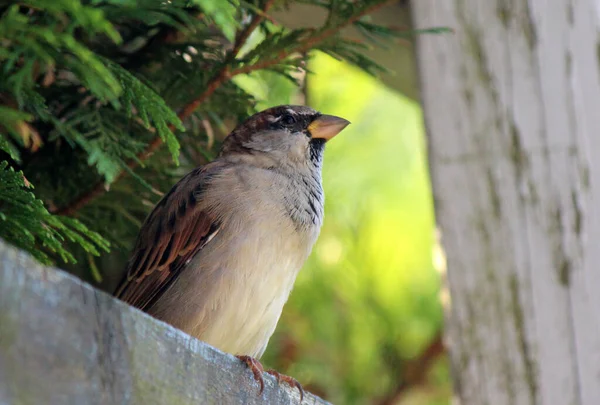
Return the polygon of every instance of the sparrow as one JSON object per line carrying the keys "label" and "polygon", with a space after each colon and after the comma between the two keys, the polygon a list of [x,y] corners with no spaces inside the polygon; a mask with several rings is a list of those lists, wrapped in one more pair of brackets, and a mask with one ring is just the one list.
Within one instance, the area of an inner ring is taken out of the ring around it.
{"label": "sparrow", "polygon": [[[249,366],[263,391],[262,366],[259,362],[275,329],[298,274],[318,237],[323,220],[324,204],[321,171],[325,144],[346,127],[350,122],[337,116],[323,114],[306,106],[281,105],[252,115],[225,138],[218,156],[214,161],[193,170],[181,179],[157,204],[143,223],[127,266],[125,275],[115,293],[117,298],[225,352],[233,354]],[[303,397],[302,386],[293,378],[268,370],[267,372],[297,387]]]}

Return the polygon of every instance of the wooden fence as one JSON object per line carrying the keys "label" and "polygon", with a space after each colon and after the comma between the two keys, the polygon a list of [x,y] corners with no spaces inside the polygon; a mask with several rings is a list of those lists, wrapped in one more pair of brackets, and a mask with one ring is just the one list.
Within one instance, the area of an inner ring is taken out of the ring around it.
{"label": "wooden fence", "polygon": [[[6,245],[0,241],[0,404],[20,405],[155,404],[299,404],[299,392],[284,384],[279,387],[272,376],[264,375],[265,389],[262,396],[257,395],[259,388],[247,367],[235,358],[187,335],[95,289],[63,271],[41,266],[26,254]],[[306,393],[302,404],[326,404],[323,400]]]}

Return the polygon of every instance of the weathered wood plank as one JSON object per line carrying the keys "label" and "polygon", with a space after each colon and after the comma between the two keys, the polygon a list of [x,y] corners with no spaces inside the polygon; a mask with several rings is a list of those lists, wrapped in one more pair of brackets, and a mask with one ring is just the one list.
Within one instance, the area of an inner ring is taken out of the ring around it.
{"label": "weathered wood plank", "polygon": [[[283,384],[279,387],[271,376],[265,375],[265,390],[262,396],[258,396],[258,386],[247,367],[232,356],[221,352],[95,289],[62,271],[41,266],[26,254],[7,246],[0,241],[0,404],[98,405],[111,404],[179,404],[298,404],[299,393]],[[304,397],[304,404],[326,404],[321,400],[309,394]]]}
{"label": "weathered wood plank", "polygon": [[491,0],[421,0],[412,3],[416,27],[446,25],[456,29],[453,35],[418,37],[418,51],[426,121],[429,136],[431,172],[437,215],[448,260],[448,277],[451,294],[448,336],[456,386],[462,404],[558,404],[600,405],[600,250],[597,246],[600,233],[600,161],[594,156],[600,154],[600,63],[598,57],[598,33],[600,29],[600,9],[597,1]]}

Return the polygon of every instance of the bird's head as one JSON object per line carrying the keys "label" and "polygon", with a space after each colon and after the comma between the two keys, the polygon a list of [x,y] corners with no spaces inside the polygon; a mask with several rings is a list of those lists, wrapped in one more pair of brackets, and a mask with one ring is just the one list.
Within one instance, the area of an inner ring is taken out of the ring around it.
{"label": "bird's head", "polygon": [[331,139],[345,128],[350,122],[340,117],[322,114],[312,108],[304,106],[284,105],[270,108],[253,115],[236,128],[232,132],[224,141],[221,151],[221,156],[237,154],[249,154],[255,156],[260,163],[267,166],[271,166],[307,164],[319,165],[321,160],[325,143]]}

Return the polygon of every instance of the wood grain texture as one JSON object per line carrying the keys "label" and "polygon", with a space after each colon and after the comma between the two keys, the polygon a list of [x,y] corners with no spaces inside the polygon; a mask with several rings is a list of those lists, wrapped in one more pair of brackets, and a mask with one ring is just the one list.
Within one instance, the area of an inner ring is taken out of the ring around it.
{"label": "wood grain texture", "polygon": [[[94,405],[133,404],[155,405],[174,404],[299,404],[299,393],[284,384],[278,386],[273,377],[265,374],[265,390],[262,396],[258,395],[258,386],[247,367],[232,356],[221,352],[101,292],[60,270],[40,266],[26,254],[7,246],[0,241],[0,404]],[[322,400],[307,393],[302,404],[326,404]]]}
{"label": "wood grain texture", "polygon": [[419,37],[418,50],[436,213],[447,257],[451,304],[448,322],[448,336],[456,390],[462,404],[558,404],[600,405],[600,206],[600,41],[600,3],[593,0],[490,0],[420,0],[412,3],[416,27],[447,25],[455,29],[455,34]]}

